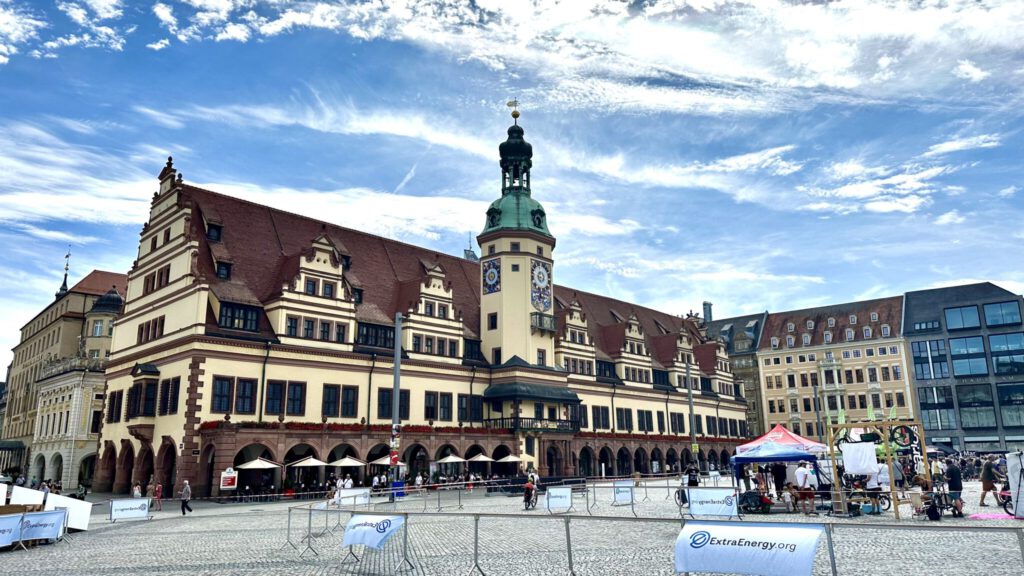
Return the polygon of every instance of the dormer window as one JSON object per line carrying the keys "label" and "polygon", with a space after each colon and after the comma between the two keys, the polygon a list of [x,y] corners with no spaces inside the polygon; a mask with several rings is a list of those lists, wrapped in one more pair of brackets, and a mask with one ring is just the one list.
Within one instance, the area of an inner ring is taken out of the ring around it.
{"label": "dormer window", "polygon": [[850,315],[849,318],[849,322],[851,325],[855,325],[857,322],[857,316],[855,315]]}
{"label": "dormer window", "polygon": [[802,342],[804,346],[808,346],[811,342],[811,338],[810,334],[803,334],[802,337]]}
{"label": "dormer window", "polygon": [[314,279],[307,279],[305,282],[305,294],[310,295],[317,295],[317,286],[318,282]]}
{"label": "dormer window", "polygon": [[793,347],[795,343],[795,340],[793,336],[787,336],[786,339],[786,343],[787,347]]}
{"label": "dormer window", "polygon": [[809,330],[813,330],[815,325],[814,321],[812,320],[808,320],[806,323],[806,328]]}
{"label": "dormer window", "polygon": [[849,341],[853,341],[855,338],[855,331],[852,329],[847,329],[846,332],[846,340]]}
{"label": "dormer window", "polygon": [[363,290],[360,288],[353,288],[352,293],[354,303],[359,304],[363,302]]}
{"label": "dormer window", "polygon": [[865,339],[873,337],[872,336],[872,329],[869,327],[864,327],[863,330],[863,334]]}
{"label": "dormer window", "polygon": [[779,338],[775,337],[771,337],[771,348],[776,350],[779,346]]}
{"label": "dormer window", "polygon": [[347,255],[342,255],[341,257],[341,261],[343,270],[348,270],[351,266],[351,257]]}
{"label": "dormer window", "polygon": [[877,312],[873,312],[870,314],[870,318],[872,322],[877,322],[879,318],[878,314]]}
{"label": "dormer window", "polygon": [[795,328],[794,322],[793,324],[792,322],[787,324],[787,331],[790,332],[794,332]]}
{"label": "dormer window", "polygon": [[232,264],[225,262],[218,262],[216,274],[218,278],[225,279],[231,279],[231,270]]}
{"label": "dormer window", "polygon": [[884,337],[889,337],[891,332],[890,326],[886,324],[885,324],[881,326],[881,336]]}
{"label": "dormer window", "polygon": [[323,293],[323,298],[329,298],[333,299],[335,291],[335,285],[332,283],[324,282],[322,287]]}
{"label": "dormer window", "polygon": [[214,242],[220,242],[222,238],[222,226],[215,224],[207,224],[207,231],[206,235],[208,240]]}
{"label": "dormer window", "polygon": [[437,310],[437,315],[439,318],[446,319],[448,318],[448,307],[445,305],[438,305]]}
{"label": "dormer window", "polygon": [[434,303],[428,301],[424,303],[424,315],[429,316],[434,316]]}
{"label": "dormer window", "polygon": [[827,321],[827,324],[829,328],[835,327],[836,323],[834,318],[830,317]]}
{"label": "dormer window", "polygon": [[829,330],[824,333],[824,341],[827,345],[828,344],[832,343],[832,334]]}
{"label": "dormer window", "polygon": [[256,332],[258,329],[258,309],[254,307],[230,303],[222,301],[218,323],[220,327]]}

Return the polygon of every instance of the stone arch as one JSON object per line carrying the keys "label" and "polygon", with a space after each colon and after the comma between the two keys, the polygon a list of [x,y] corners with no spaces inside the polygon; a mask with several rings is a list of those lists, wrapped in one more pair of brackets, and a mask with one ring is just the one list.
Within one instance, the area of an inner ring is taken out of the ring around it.
{"label": "stone arch", "polygon": [[730,456],[728,450],[723,449],[720,454],[719,465],[720,469],[725,468],[729,466]]}
{"label": "stone arch", "polygon": [[347,443],[341,443],[332,448],[325,459],[326,462],[331,462],[345,457],[360,458],[358,451],[355,447]]}
{"label": "stone arch", "polygon": [[371,462],[386,456],[389,456],[390,452],[390,448],[388,444],[383,443],[379,443],[375,445],[367,452],[366,461]]}
{"label": "stone arch", "polygon": [[65,489],[73,489],[79,486],[88,486],[96,471],[97,459],[96,453],[89,453],[82,456],[79,460],[77,468],[77,474],[74,480],[74,485],[65,486]]}
{"label": "stone arch", "polygon": [[287,472],[287,479],[284,484],[296,488],[300,486],[309,486],[314,484],[318,484],[322,481],[323,467],[303,467],[287,466],[290,464],[299,461],[308,457],[319,458],[316,448],[308,443],[300,442],[291,446],[287,451],[284,457],[284,462]]}
{"label": "stone arch", "polygon": [[63,456],[60,452],[56,452],[51,456],[48,471],[49,479],[63,484],[64,467]]}
{"label": "stone arch", "polygon": [[718,454],[715,450],[711,449],[708,453],[707,459],[708,469],[718,470]]}
{"label": "stone arch", "polygon": [[682,453],[683,455],[683,466],[688,466],[693,462],[693,458],[692,454],[688,448],[684,448]]}
{"label": "stone arch", "polygon": [[459,455],[459,451],[454,445],[449,443],[445,443],[440,446],[435,452],[435,461],[440,460],[450,455]]}
{"label": "stone arch", "polygon": [[[603,446],[598,453],[598,463],[597,472],[601,473],[602,476],[607,475],[613,476],[616,474],[614,454],[608,446]],[[602,470],[602,464],[603,466],[603,473]]]}
{"label": "stone arch", "polygon": [[154,462],[154,453],[151,445],[147,443],[143,443],[140,448],[140,451],[136,460],[136,465],[133,471],[133,483],[137,482],[141,484],[142,494],[146,493],[148,484],[154,479],[154,473],[155,469]]}
{"label": "stone arch", "polygon": [[[470,472],[486,477],[490,468],[491,463],[485,462],[468,462],[467,467]],[[487,451],[479,444],[473,444],[468,447],[463,456],[468,460],[478,455],[487,455]]]}
{"label": "stone arch", "polygon": [[549,444],[545,452],[545,463],[548,476],[565,476],[565,464],[563,455],[561,449],[554,444]]}
{"label": "stone arch", "polygon": [[[662,473],[666,472],[666,464],[664,456],[660,448],[658,447],[653,447],[650,453],[650,471],[653,473]],[[657,462],[657,470],[655,470],[655,462]]]}
{"label": "stone arch", "polygon": [[503,444],[499,444],[492,450],[491,457],[497,462],[491,464],[492,473],[497,475],[511,477],[518,475],[519,467],[519,463],[501,462],[497,461],[508,456],[512,455],[512,450],[507,446]]}
{"label": "stone arch", "polygon": [[200,465],[199,478],[196,482],[199,486],[193,486],[193,493],[203,496],[210,496],[214,485],[214,474],[215,468],[216,446],[212,443],[208,443],[202,450],[200,458]]}
{"label": "stone arch", "polygon": [[632,473],[633,457],[629,449],[624,446],[618,450],[616,457],[616,474],[619,476],[627,476]]}
{"label": "stone arch", "polygon": [[[238,470],[238,487],[243,490],[259,490],[270,491],[271,487],[280,487],[280,468],[273,469]],[[245,446],[238,451],[234,457],[232,467],[236,468],[240,465],[258,458],[275,461],[272,449],[261,443],[253,443]]]}
{"label": "stone arch", "polygon": [[41,483],[46,480],[47,466],[45,457],[41,452],[33,459],[33,463],[29,480],[34,479],[39,483]]}
{"label": "stone arch", "polygon": [[591,477],[596,476],[595,469],[596,456],[592,448],[585,446],[580,451],[578,462],[578,475],[585,477]]}
{"label": "stone arch", "polygon": [[156,484],[162,485],[162,495],[168,495],[176,493],[176,489],[175,484],[177,480],[177,450],[173,440],[168,437],[164,437],[161,442],[159,449],[156,456],[154,470],[154,489]]}
{"label": "stone arch", "polygon": [[702,448],[697,453],[697,457],[698,465],[700,470],[705,471],[708,469],[707,464],[707,458]]}
{"label": "stone arch", "polygon": [[111,491],[116,474],[117,456],[116,449],[113,443],[109,440],[104,443],[104,448],[100,462],[95,474],[92,486],[93,491],[106,492]]}
{"label": "stone arch", "polygon": [[668,448],[665,455],[666,472],[678,472],[679,470],[678,466],[679,462],[676,450],[673,448]]}
{"label": "stone arch", "polygon": [[121,439],[121,452],[118,461],[112,491],[117,494],[122,494],[129,493],[131,488],[132,473],[135,465],[135,450],[130,440]]}
{"label": "stone arch", "polygon": [[406,448],[402,461],[407,463],[409,475],[424,474],[429,474],[429,455],[426,449],[422,444],[414,443]]}
{"label": "stone arch", "polygon": [[634,452],[633,466],[633,470],[642,474],[647,474],[650,472],[649,467],[648,455],[645,449],[639,446]]}

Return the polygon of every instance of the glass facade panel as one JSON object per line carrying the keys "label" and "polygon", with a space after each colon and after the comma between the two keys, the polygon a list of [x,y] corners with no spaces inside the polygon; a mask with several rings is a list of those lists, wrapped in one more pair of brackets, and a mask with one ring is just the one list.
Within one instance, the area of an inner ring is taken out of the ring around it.
{"label": "glass facade panel", "polygon": [[1024,427],[1024,383],[1010,383],[1008,384],[1000,384],[997,386],[1000,410],[1004,427]]}
{"label": "glass facade panel", "polygon": [[964,428],[996,428],[995,412],[991,385],[987,384],[957,386],[957,397],[962,426]]}
{"label": "glass facade panel", "polygon": [[994,335],[989,337],[989,342],[992,359],[992,367],[995,374],[1000,375],[1024,375],[1024,333],[1009,333],[1011,334]]}
{"label": "glass facade panel", "polygon": [[946,326],[948,330],[954,330],[980,327],[980,321],[977,306],[972,305],[963,307],[953,308],[949,308],[945,310]]}
{"label": "glass facade panel", "polygon": [[1016,324],[1021,324],[1021,317],[1020,308],[1018,302],[1013,301],[1007,302],[984,305],[984,312],[987,326],[996,326]]}

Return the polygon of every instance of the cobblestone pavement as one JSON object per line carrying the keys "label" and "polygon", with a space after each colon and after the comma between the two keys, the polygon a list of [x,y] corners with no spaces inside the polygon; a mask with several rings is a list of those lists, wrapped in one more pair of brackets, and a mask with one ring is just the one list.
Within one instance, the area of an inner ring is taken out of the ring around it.
{"label": "cobblestone pavement", "polygon": [[[153,521],[108,522],[97,505],[89,532],[74,535],[74,541],[0,554],[3,574],[32,575],[225,575],[286,574],[290,576],[341,574],[395,574],[401,566],[403,535],[399,532],[381,552],[357,547],[360,562],[347,558],[341,544],[348,511],[310,514],[305,508],[292,510],[290,538],[298,550],[287,544],[289,509],[295,502],[224,504],[194,502],[195,514],[182,518],[175,502],[169,501]],[[552,516],[543,510],[543,496],[537,510],[523,512],[520,497],[486,496],[479,490],[472,494],[441,491],[440,502],[446,516],[411,514],[408,526],[408,556],[414,567],[404,573],[423,575],[467,574],[473,565],[473,513],[515,515],[511,517],[482,517],[479,522],[479,564],[486,574],[537,575],[567,573],[565,518]],[[1024,529],[1024,521],[953,519],[945,516],[941,523],[904,519],[899,525],[913,530],[882,528],[895,520],[891,512],[880,517],[836,518],[783,514],[748,517],[744,521],[833,522],[835,526],[835,552],[839,574],[865,576],[914,573],[1012,575],[1024,573],[1018,540],[1024,533],[931,530],[936,524],[945,528],[994,526]],[[574,498],[575,511],[570,518],[573,559],[576,574],[672,574],[673,544],[679,531],[678,508],[666,497],[671,491],[663,484],[638,490],[636,507],[611,505],[611,488],[597,488],[597,504],[588,512],[585,498]],[[412,496],[394,506],[382,501],[371,506],[371,511],[437,512],[437,492],[424,497]],[[1002,512],[998,507],[977,508],[979,485],[971,482],[965,492],[969,512]],[[815,576],[831,574],[824,537],[815,560]],[[311,521],[313,554],[302,540]],[[634,520],[633,511],[649,520]]]}

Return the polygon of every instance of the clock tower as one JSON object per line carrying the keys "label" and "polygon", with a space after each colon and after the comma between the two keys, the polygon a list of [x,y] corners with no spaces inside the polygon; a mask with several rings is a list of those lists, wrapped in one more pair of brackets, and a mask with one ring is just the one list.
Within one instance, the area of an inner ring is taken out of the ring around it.
{"label": "clock tower", "polygon": [[524,131],[518,124],[519,111],[513,110],[514,124],[508,128],[506,141],[499,145],[502,180],[501,197],[493,202],[487,211],[485,228],[477,238],[481,251],[481,351],[492,364],[501,365],[516,356],[530,365],[554,366],[554,337],[556,329],[553,288],[553,254],[555,239],[547,228],[546,214],[541,204],[531,197],[530,176],[532,165],[532,147],[524,138]]}

